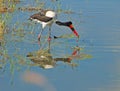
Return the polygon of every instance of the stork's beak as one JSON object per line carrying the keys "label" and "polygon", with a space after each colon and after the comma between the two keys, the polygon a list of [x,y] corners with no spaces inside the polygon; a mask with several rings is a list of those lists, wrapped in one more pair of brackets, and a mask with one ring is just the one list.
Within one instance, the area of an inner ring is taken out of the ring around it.
{"label": "stork's beak", "polygon": [[78,36],[79,38],[79,36],[78,32],[77,32],[72,24],[71,23],[68,27],[70,28],[77,38]]}
{"label": "stork's beak", "polygon": [[61,26],[66,26],[70,28],[74,34],[75,36],[79,38],[79,34],[78,33],[75,29],[71,21],[66,22],[56,21],[56,25],[57,24]]}

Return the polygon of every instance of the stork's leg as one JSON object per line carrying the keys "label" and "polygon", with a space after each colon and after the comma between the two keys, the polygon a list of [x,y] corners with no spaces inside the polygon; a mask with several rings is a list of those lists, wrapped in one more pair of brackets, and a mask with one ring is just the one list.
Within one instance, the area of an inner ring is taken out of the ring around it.
{"label": "stork's leg", "polygon": [[38,44],[41,45],[41,43],[40,42],[43,30],[43,28],[38,35]]}
{"label": "stork's leg", "polygon": [[48,44],[49,48],[48,50],[50,53],[50,48],[51,36],[51,27],[50,25],[49,30],[48,40]]}
{"label": "stork's leg", "polygon": [[77,48],[79,45],[79,38],[80,40],[79,36],[76,41],[77,43]]}

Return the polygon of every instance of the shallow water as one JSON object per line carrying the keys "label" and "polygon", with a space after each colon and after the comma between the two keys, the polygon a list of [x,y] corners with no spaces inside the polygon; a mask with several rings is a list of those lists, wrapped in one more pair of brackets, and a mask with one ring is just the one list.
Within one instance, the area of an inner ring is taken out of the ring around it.
{"label": "shallow water", "polygon": [[[58,19],[63,21],[72,20],[73,24],[80,35],[79,45],[81,49],[80,51],[80,55],[82,54],[84,58],[73,59],[72,62],[78,66],[75,67],[68,63],[61,62],[57,62],[56,66],[51,69],[44,69],[36,65],[31,65],[31,61],[25,56],[30,52],[34,52],[39,50],[39,46],[37,42],[37,36],[41,28],[40,24],[35,24],[29,21],[28,20],[29,16],[39,11],[26,11],[28,10],[23,11],[18,9],[19,7],[38,6],[40,0],[37,0],[34,4],[32,0],[29,2],[26,0],[24,0],[19,3],[15,5],[16,10],[12,13],[4,13],[4,19],[7,26],[6,32],[0,41],[1,41],[0,52],[0,61],[1,59],[0,68],[0,91],[27,91],[25,90],[34,91],[75,91],[120,91],[120,76],[119,69],[120,61],[119,63],[120,56],[119,58],[120,52],[120,41],[119,43],[120,37],[120,25],[119,27],[120,20],[119,18],[120,14],[119,10],[120,6],[119,5],[120,1],[116,0],[107,1],[101,0],[102,1],[95,0],[97,1],[91,0],[92,1],[86,0],[76,0],[76,2],[69,0],[69,2],[62,0],[56,2],[53,0],[49,2],[46,2],[44,7],[46,8],[68,10],[73,12],[68,14],[62,11],[58,16]],[[56,40],[52,40],[51,48],[51,52],[54,57],[68,57],[72,55],[73,49],[76,45],[76,38],[70,37],[72,38],[61,38]],[[72,33],[68,28],[64,27],[60,27],[54,24],[52,27],[52,35],[60,36],[64,34],[70,34]],[[46,28],[43,35],[47,34],[48,27]],[[46,40],[46,35],[42,37]],[[29,70],[30,72],[25,72]]]}

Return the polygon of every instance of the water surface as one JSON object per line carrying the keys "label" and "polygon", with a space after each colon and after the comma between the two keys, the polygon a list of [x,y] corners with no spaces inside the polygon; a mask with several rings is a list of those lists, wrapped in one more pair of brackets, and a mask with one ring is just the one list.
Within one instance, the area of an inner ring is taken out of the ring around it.
{"label": "water surface", "polygon": [[[120,6],[119,5],[120,1],[116,0],[107,1],[101,0],[102,1],[95,0],[97,1],[91,0],[92,1],[86,0],[80,0],[82,1],[77,0],[73,2],[72,0],[66,1],[62,0],[55,2],[50,1],[45,3],[44,8],[59,9],[68,11],[68,10],[73,12],[69,14],[62,12],[58,15],[58,19],[65,21],[70,20],[72,21],[76,29],[80,35],[79,45],[81,48],[80,53],[93,56],[82,59],[76,59],[72,61],[78,65],[77,67],[72,67],[67,63],[62,62],[58,62],[56,68],[48,69],[43,69],[37,66],[32,66],[25,64],[31,61],[25,56],[30,52],[39,50],[39,46],[37,43],[37,35],[42,27],[38,24],[34,24],[28,21],[29,16],[39,11],[24,11],[17,9],[20,7],[39,6],[40,1],[38,0],[39,3],[32,3],[35,1],[33,0],[29,2],[24,0],[19,3],[15,5],[16,10],[13,12],[8,14],[8,18],[6,13],[2,14],[4,16],[7,28],[8,33],[5,33],[4,38],[5,42],[2,42],[1,51],[4,55],[1,55],[0,60],[4,59],[5,63],[1,61],[0,78],[0,91],[27,91],[25,90],[34,91],[46,91],[44,90],[51,91],[120,91],[120,76],[119,71],[120,59],[119,55],[120,55],[120,26],[119,27],[120,20],[119,18],[120,14],[119,10]],[[65,57],[71,55],[73,50],[72,47],[76,46],[75,38],[62,38],[64,39],[53,40],[52,42],[53,44],[51,49],[52,54],[56,57]],[[45,78],[40,78],[48,81],[43,85],[38,85],[31,83],[27,83],[23,78],[24,75],[27,69],[36,74]],[[64,34],[69,34],[70,30],[64,27],[60,27],[54,24],[52,28],[53,33],[51,34],[58,36]],[[46,28],[43,34],[47,34],[48,27]],[[22,64],[22,60],[26,62]],[[9,56],[8,59],[6,56]]]}

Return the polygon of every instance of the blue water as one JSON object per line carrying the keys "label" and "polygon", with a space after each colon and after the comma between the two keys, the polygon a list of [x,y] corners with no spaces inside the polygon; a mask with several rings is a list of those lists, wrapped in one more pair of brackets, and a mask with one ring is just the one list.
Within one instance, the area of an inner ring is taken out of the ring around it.
{"label": "blue water", "polygon": [[[69,10],[76,12],[72,14],[65,14],[63,13],[58,16],[58,19],[63,20],[72,20],[73,23],[76,29],[79,33],[80,35],[80,39],[79,44],[81,48],[84,48],[82,52],[86,54],[92,55],[92,58],[90,58],[83,60],[76,61],[79,66],[73,68],[70,66],[64,63],[60,62],[55,68],[46,70],[39,67],[32,67],[24,66],[20,67],[20,71],[18,70],[19,68],[16,63],[14,70],[14,74],[12,76],[11,74],[9,64],[7,64],[4,72],[3,73],[1,68],[0,83],[0,91],[46,91],[41,87],[35,85],[29,84],[28,84],[22,80],[21,76],[25,70],[29,69],[34,72],[41,74],[47,78],[49,82],[56,90],[57,91],[119,91],[120,89],[120,75],[119,71],[120,61],[119,63],[120,57],[120,35],[120,25],[119,27],[120,21],[120,14],[119,10],[120,6],[119,5],[120,1],[118,0],[110,0],[112,1],[104,0],[100,0],[102,1],[96,0],[75,0],[74,2],[71,0],[68,1],[60,0],[62,10],[66,9],[64,10],[71,9]],[[36,24],[34,30],[35,33],[34,36],[28,35],[30,36],[25,36],[24,39],[19,42],[16,42],[12,41],[12,37],[8,43],[6,47],[7,47],[9,55],[11,55],[11,57],[14,52],[15,54],[14,48],[17,47],[20,52],[17,52],[24,57],[26,57],[26,54],[29,52],[35,51],[39,49],[39,47],[35,41],[37,40],[37,34],[40,32],[38,31],[40,27],[39,24]],[[59,43],[57,46],[53,46],[52,51],[53,54],[56,54],[56,56],[71,55],[72,51],[71,47],[75,46],[77,42],[74,42],[75,38],[66,40],[61,40],[53,41]],[[28,22],[27,20],[34,12],[19,11],[15,11],[12,18],[10,26],[11,28],[18,20],[20,23],[24,22]],[[59,27],[55,25],[53,25],[53,35],[55,34],[58,36],[64,33],[68,33],[70,29],[63,27]],[[32,2],[35,0],[31,0],[30,2],[24,1],[17,5],[19,6],[33,5],[36,5]],[[46,3],[46,8],[50,8],[54,9],[55,5],[54,3]],[[27,28],[26,26],[22,27],[27,31],[26,33],[32,29],[33,28]],[[59,48],[58,53],[54,53],[54,51],[57,51],[57,47]],[[5,38],[9,38],[10,34],[8,34]],[[23,40],[27,38],[27,41]],[[13,85],[11,85],[11,82],[13,82]],[[62,42],[61,45],[60,45],[60,41]],[[16,62],[16,59],[12,59],[15,60]],[[33,43],[30,42],[33,41]]]}

